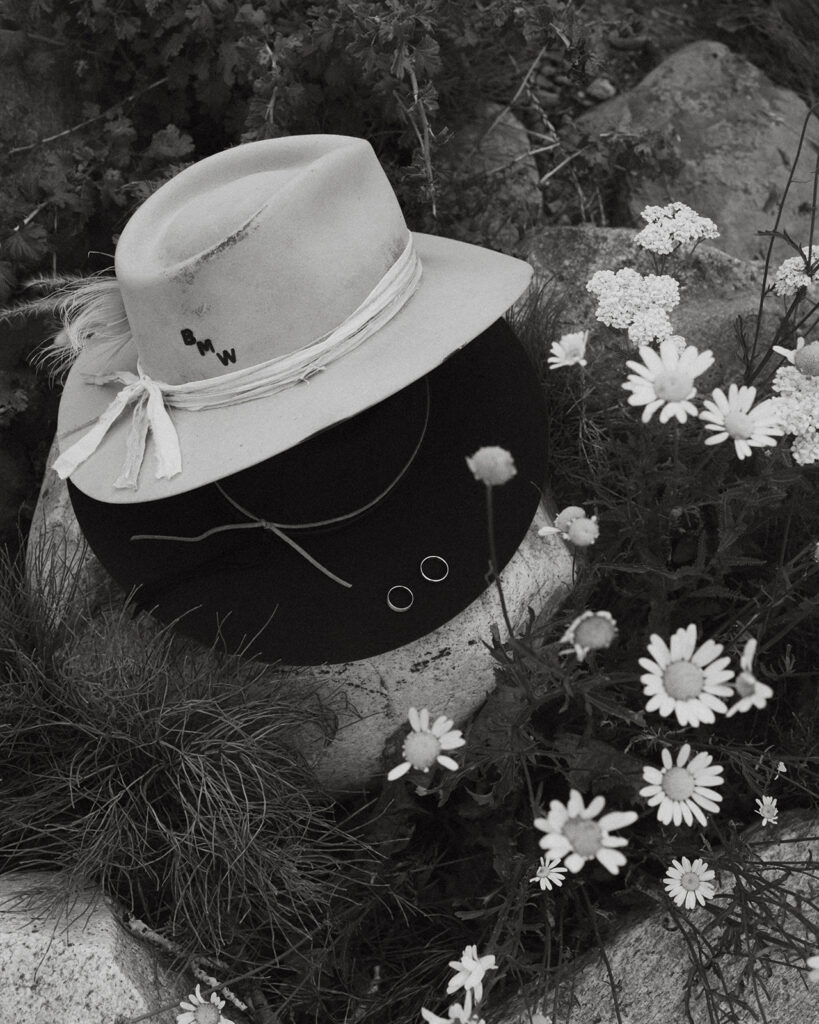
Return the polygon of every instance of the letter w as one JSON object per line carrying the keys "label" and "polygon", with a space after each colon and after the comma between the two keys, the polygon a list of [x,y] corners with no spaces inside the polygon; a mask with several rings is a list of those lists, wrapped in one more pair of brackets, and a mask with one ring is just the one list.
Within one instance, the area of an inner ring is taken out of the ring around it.
{"label": "letter w", "polygon": [[235,363],[236,359],[235,353],[235,349],[231,348],[230,350],[224,350],[221,352],[216,352],[217,357],[223,366],[225,366],[229,363]]}

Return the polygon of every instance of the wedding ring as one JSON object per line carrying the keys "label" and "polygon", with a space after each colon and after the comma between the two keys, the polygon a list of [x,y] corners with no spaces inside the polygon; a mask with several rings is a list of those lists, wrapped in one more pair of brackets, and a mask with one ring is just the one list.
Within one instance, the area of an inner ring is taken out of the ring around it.
{"label": "wedding ring", "polygon": [[[401,585],[395,585],[388,590],[387,597],[387,604],[390,609],[396,612],[407,612],[414,602],[414,596],[412,592],[408,587]],[[392,600],[395,595],[396,601]]]}
{"label": "wedding ring", "polygon": [[423,578],[431,582],[440,582],[447,578],[449,571],[449,566],[446,560],[440,556],[434,555],[424,557],[420,564],[420,571]]}

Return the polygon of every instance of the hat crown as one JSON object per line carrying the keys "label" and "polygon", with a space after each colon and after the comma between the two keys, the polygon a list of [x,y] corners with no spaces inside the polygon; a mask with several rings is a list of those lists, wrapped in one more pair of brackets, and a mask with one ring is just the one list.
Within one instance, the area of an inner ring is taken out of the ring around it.
{"label": "hat crown", "polygon": [[143,372],[170,385],[216,377],[300,350],[337,328],[365,299],[405,248],[410,234],[393,191],[370,144],[364,140],[333,135],[304,135],[247,144],[215,155],[189,167],[152,194],[126,224],[116,250],[116,275]]}

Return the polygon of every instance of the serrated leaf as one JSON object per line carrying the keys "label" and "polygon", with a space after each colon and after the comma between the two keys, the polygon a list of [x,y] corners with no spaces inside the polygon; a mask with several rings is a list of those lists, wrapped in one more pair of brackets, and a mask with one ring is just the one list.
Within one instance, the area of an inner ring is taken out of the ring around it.
{"label": "serrated leaf", "polygon": [[194,143],[190,135],[180,131],[176,125],[170,124],[154,133],[150,143],[144,154],[147,158],[159,162],[182,159],[188,156],[194,150]]}
{"label": "serrated leaf", "polygon": [[30,223],[13,232],[5,239],[3,247],[4,253],[13,263],[28,264],[35,264],[44,256],[47,250],[47,234],[45,229],[42,225],[35,223]]}

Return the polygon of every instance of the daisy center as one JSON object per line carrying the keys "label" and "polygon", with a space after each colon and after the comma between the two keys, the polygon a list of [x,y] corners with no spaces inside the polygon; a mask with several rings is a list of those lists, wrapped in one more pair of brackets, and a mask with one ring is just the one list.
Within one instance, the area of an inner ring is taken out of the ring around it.
{"label": "daisy center", "polygon": [[691,774],[687,769],[680,767],[672,767],[665,772],[662,783],[662,788],[670,799],[676,801],[684,801],[691,797],[695,788],[694,780]]}
{"label": "daisy center", "polygon": [[735,681],[735,688],[738,694],[743,698],[751,696],[755,693],[756,688],[752,679],[748,677],[746,673],[741,672]]}
{"label": "daisy center", "polygon": [[197,1006],[193,1013],[193,1019],[196,1024],[218,1024],[221,1018],[221,1014],[218,1008],[212,1003],[206,1003]]}
{"label": "daisy center", "polygon": [[582,857],[589,858],[593,857],[602,846],[602,830],[596,822],[587,819],[577,818],[571,818],[563,827],[563,833],[570,842],[576,853]]}
{"label": "daisy center", "polygon": [[725,428],[732,438],[745,439],[752,437],[754,430],[754,424],[752,419],[748,414],[738,411],[731,411],[724,416],[724,424]]}
{"label": "daisy center", "polygon": [[694,872],[685,872],[680,879],[680,883],[682,887],[690,891],[696,891],[700,888],[701,880],[698,874]]}
{"label": "daisy center", "polygon": [[677,661],[670,664],[665,670],[663,676],[663,681],[666,692],[674,699],[683,700],[695,697],[702,691],[704,684],[704,675],[700,668],[689,661]]}
{"label": "daisy center", "polygon": [[693,378],[688,374],[675,370],[669,370],[658,375],[654,381],[654,391],[657,396],[667,401],[680,401],[686,399],[694,386]]}
{"label": "daisy center", "polygon": [[429,732],[412,732],[407,738],[403,747],[403,756],[414,768],[426,771],[435,761],[441,750],[441,745],[436,736]]}
{"label": "daisy center", "polygon": [[614,627],[609,619],[599,616],[593,616],[584,620],[576,627],[574,635],[575,642],[585,648],[594,650],[609,647],[615,635]]}

